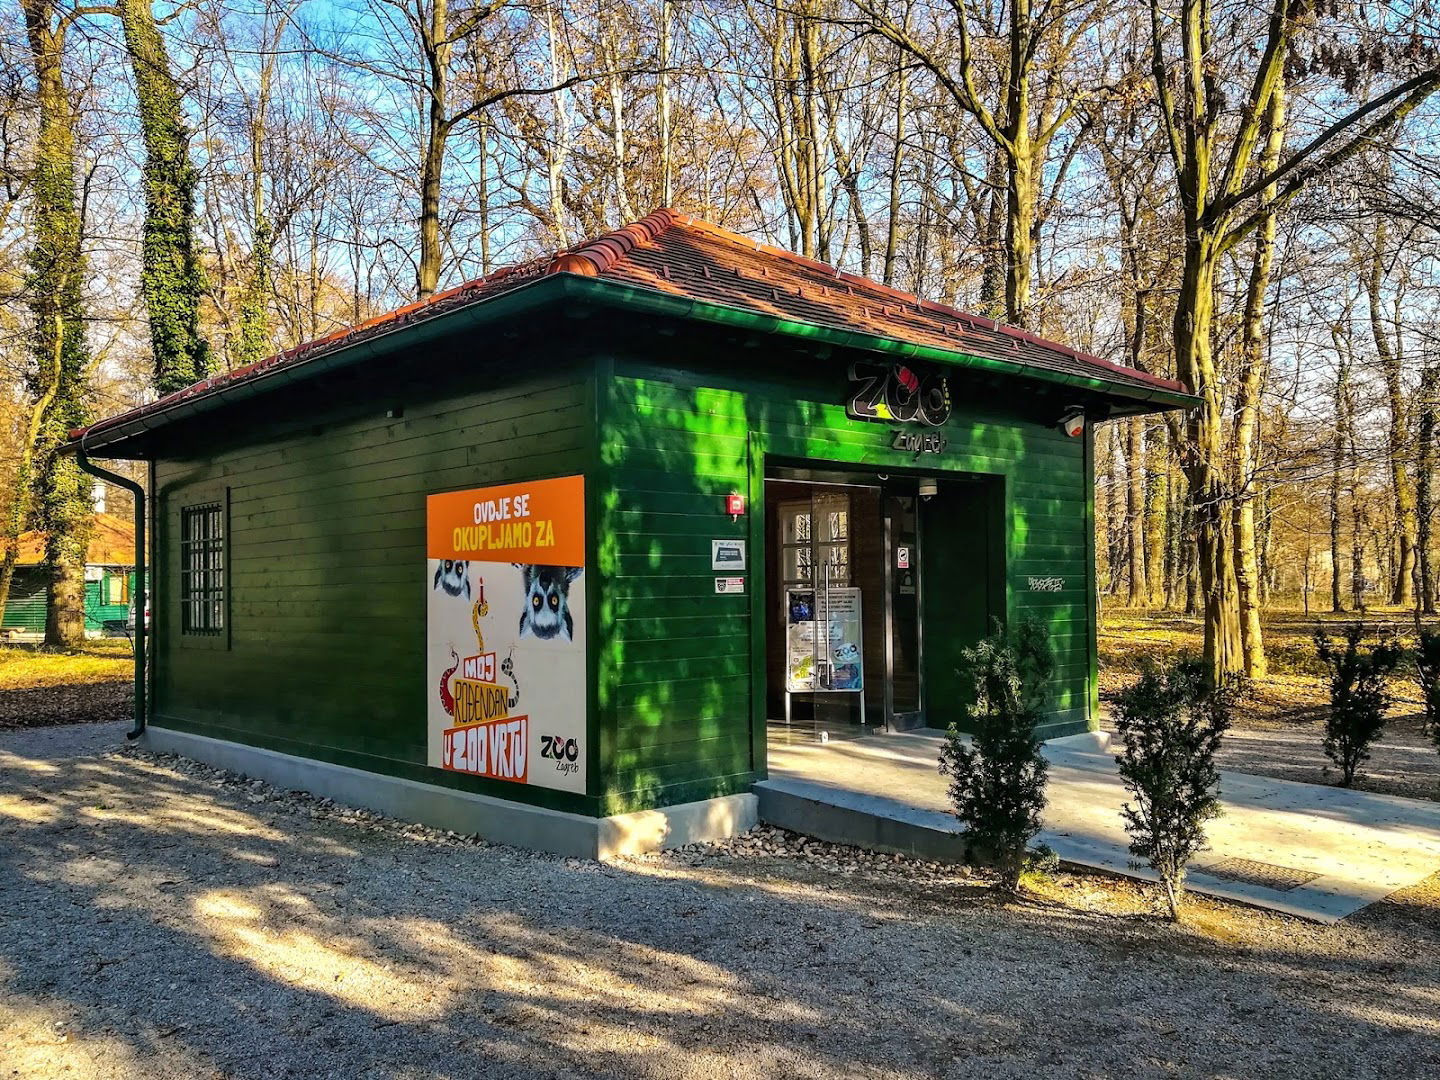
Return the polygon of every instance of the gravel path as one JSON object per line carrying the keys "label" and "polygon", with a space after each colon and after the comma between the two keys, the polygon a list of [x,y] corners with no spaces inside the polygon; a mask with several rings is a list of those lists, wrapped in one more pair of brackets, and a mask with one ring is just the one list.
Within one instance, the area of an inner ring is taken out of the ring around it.
{"label": "gravel path", "polygon": [[1434,1076],[1440,1070],[1440,880],[1432,880],[1333,928],[1196,901],[1189,925],[1176,929],[1150,916],[1152,897],[1121,881],[1060,874],[1021,903],[996,904],[969,874],[809,843],[768,830],[739,843],[605,865],[539,856],[390,822],[170,758],[114,749],[124,725],[55,728],[0,735],[0,1075],[174,1078],[206,1077],[893,1076]]}

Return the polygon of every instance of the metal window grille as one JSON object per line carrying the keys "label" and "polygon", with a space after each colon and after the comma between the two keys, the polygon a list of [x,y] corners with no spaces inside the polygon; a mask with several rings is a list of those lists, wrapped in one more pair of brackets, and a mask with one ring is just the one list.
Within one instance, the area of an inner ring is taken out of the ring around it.
{"label": "metal window grille", "polygon": [[181,508],[181,611],[182,633],[207,635],[220,633],[224,627],[225,593],[225,557],[223,508],[219,502]]}

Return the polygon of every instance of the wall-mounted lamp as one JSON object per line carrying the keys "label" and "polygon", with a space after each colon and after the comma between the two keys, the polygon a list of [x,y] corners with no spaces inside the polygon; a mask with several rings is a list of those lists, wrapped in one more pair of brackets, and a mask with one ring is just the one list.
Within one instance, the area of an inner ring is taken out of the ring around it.
{"label": "wall-mounted lamp", "polygon": [[1073,406],[1063,412],[1057,425],[1063,433],[1072,438],[1077,438],[1083,435],[1085,429],[1086,415],[1083,407]]}
{"label": "wall-mounted lamp", "polygon": [[932,479],[921,479],[918,485],[918,493],[922,499],[929,500],[938,494],[938,482]]}

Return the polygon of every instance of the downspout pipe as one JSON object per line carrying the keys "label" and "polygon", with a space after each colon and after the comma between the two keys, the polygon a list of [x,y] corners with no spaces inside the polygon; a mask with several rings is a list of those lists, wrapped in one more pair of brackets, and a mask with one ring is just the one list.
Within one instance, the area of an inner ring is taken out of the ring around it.
{"label": "downspout pipe", "polygon": [[134,644],[134,726],[126,735],[127,739],[135,740],[144,733],[148,714],[146,676],[147,641],[146,532],[146,499],[144,487],[135,481],[96,465],[87,457],[84,435],[74,444],[78,465],[83,471],[103,481],[130,491],[134,498],[135,559],[135,585],[132,596],[136,611],[136,622]]}

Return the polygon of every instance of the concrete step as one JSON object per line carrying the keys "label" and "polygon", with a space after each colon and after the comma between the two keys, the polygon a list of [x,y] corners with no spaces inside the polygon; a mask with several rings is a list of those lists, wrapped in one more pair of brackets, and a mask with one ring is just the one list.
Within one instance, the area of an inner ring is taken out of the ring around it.
{"label": "concrete step", "polygon": [[752,789],[759,799],[759,818],[762,822],[829,842],[938,862],[964,862],[965,844],[958,822],[951,814],[916,807],[901,801],[794,778],[773,778],[755,784]]}

